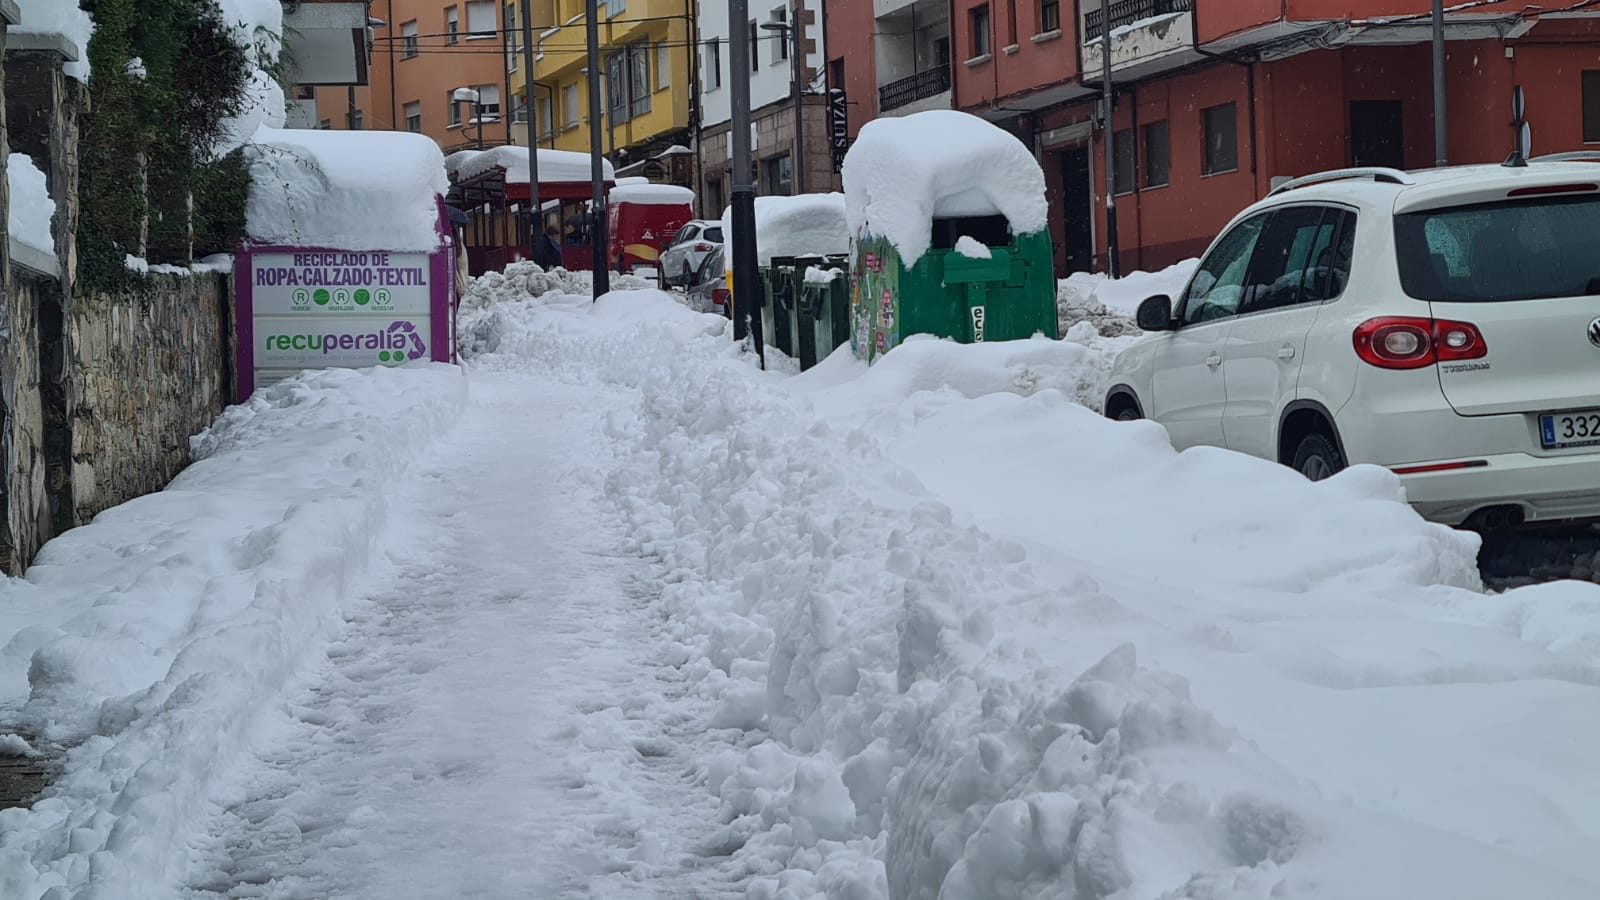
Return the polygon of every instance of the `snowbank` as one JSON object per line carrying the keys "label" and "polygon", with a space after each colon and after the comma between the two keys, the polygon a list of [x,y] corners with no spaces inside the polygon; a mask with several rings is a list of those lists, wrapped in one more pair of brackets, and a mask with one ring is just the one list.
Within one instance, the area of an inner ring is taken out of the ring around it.
{"label": "snowbank", "polygon": [[39,34],[52,33],[64,35],[77,51],[77,60],[65,63],[64,70],[66,75],[81,82],[89,81],[90,74],[88,46],[94,27],[89,13],[80,9],[77,3],[60,0],[17,0],[22,20],[20,25],[9,27],[9,34]]}
{"label": "snowbank", "polygon": [[[1279,466],[1213,449],[1175,453],[1157,425],[1109,422],[1086,409],[1104,354],[1091,346],[1042,340],[963,346],[926,338],[907,342],[870,369],[842,352],[793,380],[757,371],[709,324],[652,291],[589,303],[559,295],[502,306],[495,353],[476,364],[513,365],[641,389],[638,416],[608,415],[606,426],[627,462],[607,483],[646,556],[661,560],[660,614],[674,662],[724,749],[703,759],[695,775],[722,803],[721,826],[704,853],[759,900],[841,897],[1246,899],[1591,898],[1600,890],[1600,814],[1588,800],[1600,783],[1583,748],[1600,743],[1593,650],[1600,590],[1513,602],[1526,633],[1509,630],[1477,586],[1474,537],[1423,522],[1403,503],[1397,478],[1365,467],[1315,485]],[[1589,640],[1561,636],[1561,623],[1586,628]],[[1525,608],[1558,602],[1541,621]]]}
{"label": "snowbank", "polygon": [[9,190],[8,234],[12,238],[55,259],[55,254],[51,223],[55,212],[55,203],[49,194],[46,176],[25,153],[11,152],[7,162],[7,179]]}
{"label": "snowbank", "polygon": [[695,196],[693,191],[687,188],[675,185],[646,183],[647,184],[619,184],[609,192],[608,198],[610,202],[669,206],[692,205]]}
{"label": "snowbank", "polygon": [[1198,265],[1199,259],[1188,259],[1156,272],[1133,272],[1115,280],[1098,273],[1075,273],[1059,282],[1058,299],[1075,306],[1097,303],[1113,313],[1129,316],[1133,316],[1142,302],[1152,296],[1164,294],[1177,301]]}
{"label": "snowbank", "polygon": [[341,626],[340,601],[356,595],[389,526],[384,487],[406,471],[416,456],[452,424],[465,401],[466,382],[453,367],[425,365],[400,369],[322,370],[276,385],[228,411],[192,444],[196,462],[163,491],[131,501],[48,543],[27,575],[0,588],[0,710],[19,711],[20,725],[53,746],[70,745],[61,777],[31,809],[0,811],[0,897],[66,897],[166,897],[172,875],[186,863],[192,828],[204,827],[214,792],[255,738],[265,716]]}
{"label": "snowbank", "polygon": [[[474,177],[498,167],[504,170],[506,183],[529,184],[530,176],[528,147],[502,146],[481,151],[473,150],[458,151],[446,159],[446,166],[456,180]],[[590,154],[541,148],[538,152],[539,176],[541,183],[591,183]],[[614,170],[609,160],[602,160],[604,177],[608,181],[614,181]]]}
{"label": "snowbank", "polygon": [[429,251],[439,246],[437,198],[449,188],[438,145],[423,135],[392,132],[285,130],[264,128],[250,147],[251,180],[246,229],[251,241],[261,244],[353,250]]}
{"label": "snowbank", "polygon": [[904,117],[879,118],[864,126],[845,159],[842,172],[848,204],[848,226],[850,233],[881,235],[896,247],[907,267],[914,265],[930,246],[932,218],[1004,215],[1014,233],[1033,233],[1047,228],[1048,209],[1043,172],[1027,147],[1010,134],[971,114],[948,110],[935,110]]}
{"label": "snowbank", "polygon": [[[773,256],[821,256],[847,254],[849,249],[849,235],[845,220],[846,197],[838,193],[755,197],[755,213],[757,233],[757,255],[760,266],[768,264]],[[722,213],[721,225],[725,236],[733,235],[731,207]]]}

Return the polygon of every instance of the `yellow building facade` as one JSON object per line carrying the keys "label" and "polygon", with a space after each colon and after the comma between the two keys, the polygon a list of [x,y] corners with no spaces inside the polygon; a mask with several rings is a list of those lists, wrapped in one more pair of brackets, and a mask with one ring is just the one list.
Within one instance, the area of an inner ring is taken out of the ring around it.
{"label": "yellow building facade", "polygon": [[[694,26],[691,0],[610,0],[599,5],[599,34],[602,62],[602,148],[619,170],[651,159],[674,144],[689,144],[693,105]],[[536,131],[540,147],[587,152],[590,146],[585,0],[532,0]],[[508,88],[518,106],[526,93],[519,0],[506,3]]]}

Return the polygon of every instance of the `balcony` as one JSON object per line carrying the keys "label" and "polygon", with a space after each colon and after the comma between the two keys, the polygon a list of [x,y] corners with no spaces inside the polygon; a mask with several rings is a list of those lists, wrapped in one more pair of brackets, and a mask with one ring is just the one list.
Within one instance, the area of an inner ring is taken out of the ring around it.
{"label": "balcony", "polygon": [[944,64],[879,87],[879,111],[884,113],[922,101],[938,97],[951,91],[950,66]]}
{"label": "balcony", "polygon": [[293,60],[292,82],[301,86],[367,85],[368,81],[368,19],[366,3],[320,0],[302,0],[297,5],[284,4],[284,57]]}
{"label": "balcony", "polygon": [[1196,50],[1194,23],[1194,0],[1112,0],[1097,8],[1084,11],[1082,25],[1084,78],[1097,81],[1102,70],[1105,29],[1109,18],[1112,72],[1124,79],[1144,77],[1199,61],[1202,57]]}

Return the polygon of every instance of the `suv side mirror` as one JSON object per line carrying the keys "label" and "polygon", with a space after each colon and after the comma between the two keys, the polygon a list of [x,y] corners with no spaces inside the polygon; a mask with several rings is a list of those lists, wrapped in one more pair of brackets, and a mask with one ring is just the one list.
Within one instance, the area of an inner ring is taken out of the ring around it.
{"label": "suv side mirror", "polygon": [[1139,305],[1136,314],[1136,324],[1143,332],[1161,332],[1173,330],[1173,314],[1171,297],[1164,295],[1157,295],[1148,298]]}

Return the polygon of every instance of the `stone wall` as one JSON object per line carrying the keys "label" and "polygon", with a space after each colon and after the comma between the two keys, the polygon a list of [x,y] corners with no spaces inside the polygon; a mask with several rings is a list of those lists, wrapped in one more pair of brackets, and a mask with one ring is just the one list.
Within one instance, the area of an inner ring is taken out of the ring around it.
{"label": "stone wall", "polygon": [[53,302],[48,295],[56,289],[55,281],[17,270],[11,274],[0,324],[0,412],[0,445],[3,449],[5,515],[0,530],[0,569],[9,574],[19,574],[44,542],[53,536],[43,453],[45,433],[41,401],[36,315],[41,304]]}
{"label": "stone wall", "polygon": [[189,437],[207,427],[225,406],[231,393],[229,343],[231,332],[229,278],[219,275],[154,275],[148,291],[137,295],[80,294],[73,302],[67,332],[71,375],[67,385],[67,412],[71,438],[70,501],[73,524],[88,522],[98,512],[163,487],[188,463]]}

